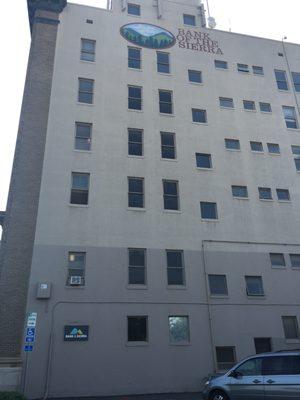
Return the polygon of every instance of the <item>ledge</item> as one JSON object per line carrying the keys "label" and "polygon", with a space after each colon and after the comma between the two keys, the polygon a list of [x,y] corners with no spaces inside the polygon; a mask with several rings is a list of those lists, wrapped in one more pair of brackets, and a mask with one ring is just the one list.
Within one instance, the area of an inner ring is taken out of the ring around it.
{"label": "ledge", "polygon": [[59,13],[63,11],[67,4],[67,0],[27,0],[28,12],[30,27],[32,30],[33,21],[36,10],[41,10]]}

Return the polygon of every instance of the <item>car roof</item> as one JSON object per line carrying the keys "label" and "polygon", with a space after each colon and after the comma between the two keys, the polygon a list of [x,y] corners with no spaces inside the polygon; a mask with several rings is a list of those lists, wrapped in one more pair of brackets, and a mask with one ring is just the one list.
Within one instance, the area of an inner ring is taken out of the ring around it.
{"label": "car roof", "polygon": [[272,352],[257,354],[256,355],[246,358],[249,359],[260,357],[286,356],[292,356],[297,355],[295,356],[300,356],[300,350],[284,350],[280,351]]}

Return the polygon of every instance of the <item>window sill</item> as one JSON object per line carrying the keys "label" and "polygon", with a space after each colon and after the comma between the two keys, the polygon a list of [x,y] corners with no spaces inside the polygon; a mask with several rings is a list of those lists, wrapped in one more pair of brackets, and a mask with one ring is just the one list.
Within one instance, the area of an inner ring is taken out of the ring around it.
{"label": "window sill", "polygon": [[165,209],[164,208],[163,213],[178,214],[182,214],[182,211],[180,210],[169,210]]}
{"label": "window sill", "polygon": [[206,122],[198,122],[192,121],[192,124],[204,126],[208,126],[208,123]]}
{"label": "window sill", "polygon": [[85,106],[92,107],[94,106],[94,103],[88,103],[78,102],[77,100],[77,105]]}
{"label": "window sill", "polygon": [[130,112],[144,113],[143,112],[143,110],[135,109],[129,109],[128,107],[127,111]]}
{"label": "window sill", "polygon": [[146,212],[146,209],[144,208],[132,207],[128,207],[127,209],[128,211],[141,212]]}
{"label": "window sill", "polygon": [[235,110],[235,107],[230,107],[220,106],[220,109],[223,110],[231,110],[231,111]]}
{"label": "window sill", "polygon": [[128,290],[147,290],[148,288],[148,286],[146,285],[142,285],[138,284],[136,285],[132,284],[128,284],[127,287]]}
{"label": "window sill", "polygon": [[69,290],[70,289],[84,290],[85,289],[85,285],[77,285],[79,286],[75,285],[65,285],[65,289]]}
{"label": "window sill", "polygon": [[283,89],[278,89],[277,87],[277,91],[283,93],[290,93],[290,91],[288,88],[287,90]]}
{"label": "window sill", "polygon": [[285,128],[289,131],[293,132],[297,131],[295,132],[300,132],[300,129],[298,128]]}
{"label": "window sill", "polygon": [[210,295],[210,298],[213,299],[229,299],[229,295]]}
{"label": "window sill", "polygon": [[262,74],[253,73],[253,76],[262,77],[266,77],[264,76],[266,75]]}
{"label": "window sill", "polygon": [[186,342],[172,343],[170,341],[169,345],[172,346],[176,346],[174,347],[181,346],[191,346],[191,343],[190,342]]}
{"label": "window sill", "polygon": [[257,110],[245,109],[243,107],[243,111],[253,113],[257,113]]}
{"label": "window sill", "polygon": [[243,197],[233,196],[233,199],[247,201],[251,200],[250,199],[249,197]]}
{"label": "window sill", "polygon": [[278,203],[292,203],[292,201],[290,200],[278,200]]}
{"label": "window sill", "polygon": [[275,270],[286,270],[286,266],[273,266],[272,264],[271,268]]}
{"label": "window sill", "polygon": [[187,287],[184,285],[167,285],[167,289],[170,290],[187,290]]}
{"label": "window sill", "polygon": [[178,162],[178,159],[174,158],[176,159],[166,158],[161,158],[161,161],[174,162]]}
{"label": "window sill", "polygon": [[144,155],[140,156],[136,155],[127,155],[127,158],[139,159],[143,159],[146,157]]}
{"label": "window sill", "polygon": [[149,346],[149,342],[126,342],[126,346],[131,347],[145,347]]}
{"label": "window sill", "polygon": [[90,150],[82,150],[74,149],[74,151],[75,153],[79,153],[92,154],[92,151]]}
{"label": "window sill", "polygon": [[211,222],[209,223],[218,222],[220,221],[219,218],[214,219],[202,218],[201,217],[201,221],[204,222]]}
{"label": "window sill", "polygon": [[232,152],[241,152],[241,149],[234,149],[226,148],[225,146],[225,150]]}
{"label": "window sill", "polygon": [[259,201],[264,202],[274,202],[274,199],[260,199],[259,197]]}
{"label": "window sill", "polygon": [[71,207],[80,208],[87,208],[90,206],[87,204],[73,204],[69,203],[70,208]]}
{"label": "window sill", "polygon": [[143,69],[141,68],[136,68],[128,67],[128,70],[133,71],[143,72]]}
{"label": "window sill", "polygon": [[196,170],[203,171],[214,171],[214,168],[200,167],[196,167]]}
{"label": "window sill", "polygon": [[202,82],[196,82],[188,81],[190,84],[198,86],[204,86],[204,83]]}
{"label": "window sill", "polygon": [[96,59],[95,61],[91,61],[85,60],[80,59],[80,62],[86,64],[94,64],[95,66],[96,63]]}
{"label": "window sill", "polygon": [[128,13],[126,14],[130,17],[141,18],[141,15],[137,15]]}
{"label": "window sill", "polygon": [[229,68],[224,68],[216,67],[215,65],[215,69],[219,71],[224,71],[228,72],[229,70]]}
{"label": "window sill", "polygon": [[173,76],[173,74],[171,73],[166,73],[157,71],[157,72],[159,75],[168,76]]}
{"label": "window sill", "polygon": [[250,71],[241,71],[237,70],[238,73],[245,75],[249,75],[250,77]]}
{"label": "window sill", "polygon": [[247,298],[250,299],[256,299],[254,300],[258,299],[265,300],[266,298],[266,296],[264,295],[248,295],[247,293]]}
{"label": "window sill", "polygon": [[171,114],[167,113],[163,113],[159,112],[159,115],[169,117],[175,117],[175,114],[173,113]]}
{"label": "window sill", "polygon": [[260,111],[261,114],[265,114],[269,115],[267,114],[271,115],[272,113],[272,111],[268,112],[270,111]]}
{"label": "window sill", "polygon": [[300,267],[291,267],[292,270],[295,270],[300,271]]}
{"label": "window sill", "polygon": [[286,339],[286,343],[289,344],[296,344],[300,343],[300,339],[295,339],[297,338],[293,339]]}
{"label": "window sill", "polygon": [[255,154],[259,154],[263,155],[264,153],[264,151],[259,151],[251,150],[251,153]]}
{"label": "window sill", "polygon": [[282,155],[280,154],[282,153],[272,153],[268,152],[268,155],[277,157]]}

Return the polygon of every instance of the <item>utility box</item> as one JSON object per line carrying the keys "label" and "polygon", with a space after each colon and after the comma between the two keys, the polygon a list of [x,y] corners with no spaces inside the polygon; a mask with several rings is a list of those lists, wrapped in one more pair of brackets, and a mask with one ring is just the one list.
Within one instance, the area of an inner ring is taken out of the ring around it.
{"label": "utility box", "polygon": [[47,282],[39,282],[37,288],[37,293],[36,298],[39,299],[49,299],[51,296],[51,283]]}

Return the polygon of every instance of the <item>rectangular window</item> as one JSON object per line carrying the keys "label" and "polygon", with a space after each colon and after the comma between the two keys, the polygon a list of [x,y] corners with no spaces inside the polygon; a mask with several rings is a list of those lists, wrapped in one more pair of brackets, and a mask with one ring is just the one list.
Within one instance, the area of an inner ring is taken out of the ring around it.
{"label": "rectangular window", "polygon": [[299,156],[300,158],[300,146],[294,145],[292,145],[291,148],[292,148],[292,152],[293,154]]}
{"label": "rectangular window", "polygon": [[81,173],[73,172],[72,175],[72,185],[70,202],[71,204],[86,205],[88,204],[89,192],[90,173]]}
{"label": "rectangular window", "polygon": [[284,254],[282,253],[270,253],[270,259],[272,267],[284,267],[286,266]]}
{"label": "rectangular window", "polygon": [[170,343],[173,344],[180,344],[189,343],[190,339],[189,326],[189,317],[187,316],[170,316],[169,319],[169,327]]}
{"label": "rectangular window", "polygon": [[297,171],[300,171],[300,158],[296,158],[298,159],[294,159],[295,165]]}
{"label": "rectangular window", "polygon": [[157,52],[157,71],[161,73],[165,73],[169,74],[170,72],[170,57],[169,53],[163,52]]}
{"label": "rectangular window", "polygon": [[183,21],[185,25],[196,26],[196,17],[193,15],[183,14]]}
{"label": "rectangular window", "polygon": [[226,371],[233,367],[236,363],[235,347],[229,346],[225,346],[227,347],[216,347],[216,351],[217,365],[218,370],[222,371],[226,370]]}
{"label": "rectangular window", "polygon": [[90,151],[91,147],[91,138],[92,124],[84,123],[77,122],[75,128],[75,149],[77,150]]}
{"label": "rectangular window", "polygon": [[146,250],[144,249],[137,249],[130,248],[128,249],[129,267],[129,279],[128,281],[130,285],[145,285],[146,283]]}
{"label": "rectangular window", "polygon": [[288,89],[288,84],[286,74],[286,72],[282,70],[275,70],[275,75],[278,89],[287,91],[289,88]]}
{"label": "rectangular window", "polygon": [[220,69],[228,69],[228,65],[227,61],[217,60],[214,61],[215,64],[215,68]]}
{"label": "rectangular window", "polygon": [[288,339],[299,339],[299,331],[297,317],[295,316],[282,316],[282,320],[285,338]]}
{"label": "rectangular window", "polygon": [[81,39],[81,60],[86,61],[94,62],[95,61],[95,57],[96,41],[94,40],[85,39]]}
{"label": "rectangular window", "polygon": [[248,191],[247,186],[232,186],[232,193],[233,197],[242,198],[248,198]]}
{"label": "rectangular window", "polygon": [[211,154],[200,153],[196,153],[196,162],[197,168],[203,168],[208,169],[212,168],[212,161]]}
{"label": "rectangular window", "polygon": [[192,118],[193,122],[202,123],[207,123],[207,114],[206,110],[198,109],[194,109],[193,107],[192,112]]}
{"label": "rectangular window", "polygon": [[220,107],[229,108],[234,108],[234,103],[232,98],[219,97],[219,101]]}
{"label": "rectangular window", "polygon": [[167,272],[168,284],[169,286],[174,285],[185,285],[184,268],[183,255],[183,251],[179,250],[166,250],[167,260]]}
{"label": "rectangular window", "polygon": [[259,187],[258,189],[259,195],[259,199],[266,200],[272,200],[272,192],[270,188],[263,187]]}
{"label": "rectangular window", "polygon": [[163,185],[164,209],[167,210],[179,210],[179,202],[178,185],[178,181],[175,181],[163,180]]}
{"label": "rectangular window", "polygon": [[141,14],[141,12],[140,5],[131,3],[128,3],[127,6],[127,10],[128,14],[133,15],[140,16]]}
{"label": "rectangular window", "polygon": [[300,92],[300,73],[292,72],[292,75],[294,87],[296,92]]}
{"label": "rectangular window", "polygon": [[264,292],[262,278],[261,276],[245,276],[246,283],[246,287],[247,295],[250,296],[263,296],[264,294]]}
{"label": "rectangular window", "polygon": [[296,156],[294,160],[297,172],[298,171],[300,171],[300,146],[293,145],[291,146],[292,150],[292,153]]}
{"label": "rectangular window", "polygon": [[202,83],[202,72],[200,71],[192,70],[188,70],[188,73],[189,81],[195,83]]}
{"label": "rectangular window", "polygon": [[225,145],[226,149],[233,150],[240,150],[240,141],[236,139],[225,139]]}
{"label": "rectangular window", "polygon": [[128,86],[128,108],[134,110],[142,110],[142,87],[134,86]]}
{"label": "rectangular window", "polygon": [[226,275],[208,275],[210,291],[210,294],[214,296],[227,296],[228,294]]}
{"label": "rectangular window", "polygon": [[143,156],[143,131],[138,129],[136,129],[128,128],[128,155],[139,156]]}
{"label": "rectangular window", "polygon": [[282,106],[283,110],[283,112],[286,124],[286,127],[292,129],[298,129],[298,123],[296,115],[295,107],[286,106]]}
{"label": "rectangular window", "polygon": [[291,266],[294,268],[300,268],[300,254],[290,254]]}
{"label": "rectangular window", "polygon": [[140,48],[132,47],[128,47],[128,67],[134,69],[141,69],[141,50]]}
{"label": "rectangular window", "polygon": [[257,152],[263,152],[263,147],[262,142],[250,141],[250,146],[252,151]]}
{"label": "rectangular window", "polygon": [[237,66],[237,68],[239,72],[247,73],[251,72],[249,70],[249,66],[245,64],[242,64],[238,63]]}
{"label": "rectangular window", "polygon": [[165,159],[176,159],[175,137],[175,133],[161,132],[161,157]]}
{"label": "rectangular window", "polygon": [[128,177],[128,207],[139,208],[144,208],[144,178]]}
{"label": "rectangular window", "polygon": [[271,338],[254,338],[254,342],[255,346],[256,354],[260,354],[270,352],[272,351],[272,347]]}
{"label": "rectangular window", "polygon": [[264,72],[263,67],[257,66],[252,66],[253,74],[258,75],[264,75]]}
{"label": "rectangular window", "polygon": [[212,202],[200,202],[201,216],[202,220],[203,219],[215,220],[218,219],[217,206],[217,204]]}
{"label": "rectangular window", "polygon": [[159,109],[160,113],[169,114],[173,114],[172,91],[160,90],[159,91]]}
{"label": "rectangular window", "polygon": [[277,195],[278,200],[283,201],[290,201],[290,194],[288,189],[276,189]]}
{"label": "rectangular window", "polygon": [[243,100],[243,105],[245,110],[249,110],[254,111],[256,109],[255,104],[255,102],[253,101],[247,100]]}
{"label": "rectangular window", "polygon": [[128,339],[127,337],[128,342],[148,342],[148,317],[146,316],[128,316],[127,318],[128,332]]}
{"label": "rectangular window", "polygon": [[259,101],[260,110],[261,112],[265,112],[268,113],[272,112],[271,105],[270,103],[260,102]]}
{"label": "rectangular window", "polygon": [[86,253],[84,252],[69,252],[68,257],[68,270],[67,285],[70,286],[83,286],[84,284],[86,257]]}
{"label": "rectangular window", "polygon": [[91,104],[93,103],[94,87],[94,80],[89,79],[79,78],[79,85],[78,98],[78,102]]}
{"label": "rectangular window", "polygon": [[267,143],[268,151],[271,154],[280,154],[280,149],[279,144],[271,143]]}

